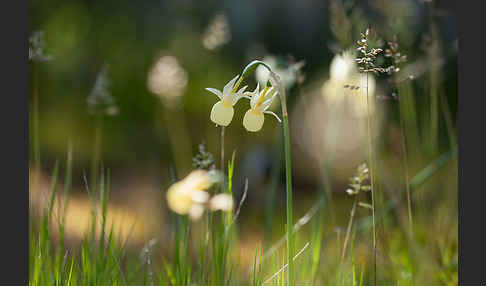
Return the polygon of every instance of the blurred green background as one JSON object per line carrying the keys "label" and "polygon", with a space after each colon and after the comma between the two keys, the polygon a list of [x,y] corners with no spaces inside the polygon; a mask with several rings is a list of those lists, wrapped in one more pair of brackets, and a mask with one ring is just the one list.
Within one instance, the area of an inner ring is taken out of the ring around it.
{"label": "blurred green background", "polygon": [[[288,54],[306,63],[302,71],[305,75],[304,88],[315,82],[326,78],[333,52],[343,48],[332,29],[329,1],[84,1],[32,1],[30,9],[32,31],[41,30],[45,32],[46,50],[53,60],[35,66],[31,71],[39,70],[38,82],[30,86],[39,88],[40,140],[43,157],[48,161],[65,155],[68,139],[74,143],[74,160],[78,170],[89,165],[94,131],[94,117],[88,113],[87,98],[92,91],[98,73],[105,63],[109,65],[108,76],[111,81],[110,92],[118,109],[118,114],[105,119],[102,154],[105,165],[120,168],[140,168],[152,164],[165,167],[170,156],[167,134],[160,126],[177,129],[181,122],[161,123],[161,114],[167,111],[160,101],[147,87],[148,72],[160,52],[175,56],[187,73],[188,83],[182,99],[180,110],[188,130],[190,151],[196,153],[198,143],[205,139],[210,151],[218,155],[218,133],[209,120],[209,110],[217,98],[204,90],[205,87],[221,88],[251,60],[261,59],[269,53],[285,58]],[[422,37],[429,32],[429,8],[420,1],[336,1],[342,4],[352,24],[349,46],[358,38],[360,33],[370,24],[383,37],[398,35],[399,42],[412,62],[426,54],[421,48]],[[455,14],[437,1],[433,18],[438,28],[445,63],[441,68],[441,85],[449,102],[453,117],[456,113],[457,91],[457,78],[455,46],[456,36]],[[234,123],[227,131],[228,150],[237,149],[241,158],[254,145],[263,144],[269,153],[277,125],[269,120],[261,133],[248,135],[241,125]],[[203,45],[202,39],[211,21],[219,13],[224,13],[231,39],[214,50],[208,50]],[[417,96],[418,113],[429,111],[426,96]],[[417,83],[418,95],[428,87]],[[298,92],[292,92],[290,97],[299,97]],[[392,113],[397,111],[391,105]]]}

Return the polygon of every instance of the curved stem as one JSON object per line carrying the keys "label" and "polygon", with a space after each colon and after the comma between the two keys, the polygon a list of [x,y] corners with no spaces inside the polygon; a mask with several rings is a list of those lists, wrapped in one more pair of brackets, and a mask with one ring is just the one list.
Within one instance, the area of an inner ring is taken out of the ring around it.
{"label": "curved stem", "polygon": [[243,79],[249,74],[256,69],[257,65],[263,65],[270,73],[269,79],[272,85],[276,87],[280,96],[283,120],[284,142],[285,157],[286,179],[286,210],[287,214],[286,233],[287,241],[288,281],[289,286],[294,286],[293,263],[293,248],[294,248],[292,235],[293,231],[293,217],[292,194],[292,176],[291,165],[290,142],[290,137],[288,117],[285,88],[284,88],[278,75],[274,73],[268,65],[261,61],[256,60],[253,61],[245,67],[240,78],[236,84],[234,90],[238,88]]}

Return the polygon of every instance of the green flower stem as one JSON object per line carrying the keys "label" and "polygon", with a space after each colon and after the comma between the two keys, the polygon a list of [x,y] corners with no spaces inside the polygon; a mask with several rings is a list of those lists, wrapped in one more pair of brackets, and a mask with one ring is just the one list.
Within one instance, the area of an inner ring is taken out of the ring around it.
{"label": "green flower stem", "polygon": [[288,268],[287,272],[288,278],[288,286],[294,286],[293,257],[294,249],[292,233],[293,233],[293,217],[292,194],[292,176],[291,165],[290,142],[290,137],[286,99],[286,95],[285,90],[278,75],[274,73],[268,65],[261,61],[255,60],[248,64],[244,69],[238,82],[235,84],[234,91],[239,87],[244,78],[256,69],[259,64],[265,66],[270,73],[269,79],[272,86],[276,87],[280,96],[283,120],[284,142],[285,157],[286,177],[286,203],[287,221],[286,225],[287,249],[287,254]]}
{"label": "green flower stem", "polygon": [[293,221],[292,191],[292,176],[291,165],[290,142],[290,137],[286,99],[285,90],[282,85],[278,76],[270,70],[270,80],[272,84],[277,87],[280,95],[280,99],[281,103],[282,111],[284,134],[285,165],[286,171],[286,194],[287,228],[286,226],[287,234],[287,246],[288,274],[288,285],[294,285],[293,264],[293,248],[294,248],[292,235]]}
{"label": "green flower stem", "polygon": [[[224,151],[224,142],[225,130],[225,126],[221,126],[221,138],[220,136],[221,141],[221,145],[220,164],[220,168],[223,175],[225,175],[224,156],[225,152]],[[224,183],[223,181],[222,188],[222,192],[224,192]]]}
{"label": "green flower stem", "polygon": [[254,60],[245,67],[240,77],[236,83],[233,89],[233,93],[236,93],[240,85],[246,77],[247,76],[256,69],[258,65],[262,65],[266,67],[269,71],[270,73],[274,73],[273,72],[269,66],[263,62],[258,60]]}
{"label": "green flower stem", "polygon": [[[287,245],[288,273],[288,285],[294,285],[293,280],[293,242],[292,232],[293,220],[292,194],[292,182],[291,178],[292,174],[291,170],[290,151],[290,138],[288,122],[288,116],[286,113],[283,117],[284,130],[285,146],[285,155],[286,177],[286,181],[287,217]],[[282,111],[284,108],[282,104]]]}

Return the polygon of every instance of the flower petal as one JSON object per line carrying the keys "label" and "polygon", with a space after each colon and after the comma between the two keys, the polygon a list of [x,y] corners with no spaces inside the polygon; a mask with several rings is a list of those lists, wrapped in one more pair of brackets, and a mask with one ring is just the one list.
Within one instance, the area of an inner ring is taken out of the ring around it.
{"label": "flower petal", "polygon": [[167,203],[170,209],[175,212],[182,215],[186,214],[193,203],[191,195],[191,189],[187,187],[184,181],[180,181],[173,184],[168,190],[166,194]]}
{"label": "flower petal", "polygon": [[189,214],[190,219],[194,221],[200,219],[205,210],[203,206],[199,204],[196,204],[192,205],[188,212]]}
{"label": "flower petal", "polygon": [[237,79],[238,79],[239,75],[236,76],[224,86],[223,91],[223,96],[227,96],[232,94],[232,90],[235,84]]}
{"label": "flower petal", "polygon": [[276,118],[279,123],[281,123],[281,120],[278,116],[278,115],[271,111],[264,111],[263,113],[272,115]]}
{"label": "flower petal", "polygon": [[232,101],[232,105],[234,106],[240,98],[244,97],[244,93],[246,89],[249,86],[244,86],[244,87],[240,89],[237,93],[233,95]]}
{"label": "flower petal", "polygon": [[262,104],[260,108],[262,111],[266,111],[271,105],[277,94],[277,92],[276,92],[272,95],[273,96],[265,100]]}
{"label": "flower petal", "polygon": [[215,211],[219,210],[224,211],[230,211],[233,207],[233,200],[231,196],[229,194],[225,193],[221,193],[212,197],[210,201],[209,202],[209,208],[211,211]]}
{"label": "flower petal", "polygon": [[204,88],[208,91],[216,95],[221,100],[223,95],[222,92],[216,89],[212,88]]}
{"label": "flower petal", "polygon": [[262,96],[266,96],[265,95],[268,91],[270,87],[266,86],[264,89],[259,92],[259,94],[253,97],[250,103],[252,109],[257,109],[258,107],[258,103],[262,100]]}

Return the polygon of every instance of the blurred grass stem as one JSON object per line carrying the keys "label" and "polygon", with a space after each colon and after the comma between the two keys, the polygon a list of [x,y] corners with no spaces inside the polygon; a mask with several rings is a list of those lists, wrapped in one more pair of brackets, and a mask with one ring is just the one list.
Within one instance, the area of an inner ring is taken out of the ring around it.
{"label": "blurred grass stem", "polygon": [[95,128],[93,151],[93,156],[91,166],[91,184],[90,188],[95,194],[98,184],[99,165],[101,154],[103,136],[103,132],[104,118],[103,114],[97,113],[95,120]]}
{"label": "blurred grass stem", "polygon": [[[33,68],[33,86],[32,109],[32,117],[31,121],[33,148],[33,171],[33,176],[32,183],[30,187],[32,189],[40,189],[40,166],[41,168],[40,157],[39,119],[39,106],[38,99],[39,95],[38,84],[38,65],[34,63],[32,66]],[[29,190],[29,210],[30,208],[30,204],[32,200],[30,196],[32,192]]]}
{"label": "blurred grass stem", "polygon": [[340,263],[339,273],[340,285],[343,285],[344,281],[343,276],[343,269],[344,261],[346,253],[347,246],[349,239],[355,214],[356,209],[358,202],[358,194],[356,194],[355,197],[352,208],[350,212],[350,217],[349,219],[347,228],[344,241],[343,246]]}
{"label": "blurred grass stem", "polygon": [[413,237],[413,221],[411,205],[411,196],[409,179],[408,158],[406,145],[405,130],[404,124],[402,116],[399,115],[401,134],[402,140],[403,163],[404,165],[405,178],[407,197],[408,220],[409,224],[409,231],[410,237]]}
{"label": "blurred grass stem", "polygon": [[282,130],[278,129],[276,132],[274,157],[273,159],[274,165],[271,172],[271,176],[269,189],[268,195],[266,199],[265,218],[264,226],[264,239],[265,247],[270,247],[272,229],[271,229],[275,211],[275,207],[277,190],[279,188],[281,175],[282,151],[283,144],[281,139],[282,135]]}
{"label": "blurred grass stem", "polygon": [[33,112],[32,116],[33,140],[34,165],[36,168],[40,168],[40,158],[39,123],[39,96],[38,83],[39,71],[38,73],[39,67],[34,64],[33,67],[33,102],[32,100]]}
{"label": "blurred grass stem", "polygon": [[[191,170],[191,165],[187,162],[191,162],[192,156],[190,139],[186,125],[185,115],[179,110],[174,109],[170,108],[166,108],[163,111],[166,129],[167,131],[173,156],[174,156],[175,169],[177,170],[177,174],[184,174],[190,170]],[[171,126],[174,122],[178,122],[178,128],[167,128],[167,126]]]}
{"label": "blurred grass stem", "polygon": [[366,87],[367,109],[367,115],[368,137],[368,153],[370,165],[369,171],[370,170],[371,191],[372,209],[372,215],[373,237],[373,259],[374,285],[376,286],[376,233],[375,210],[375,193],[374,176],[373,153],[372,137],[371,118],[369,98],[369,90],[368,86],[369,82],[369,76],[366,72]]}

